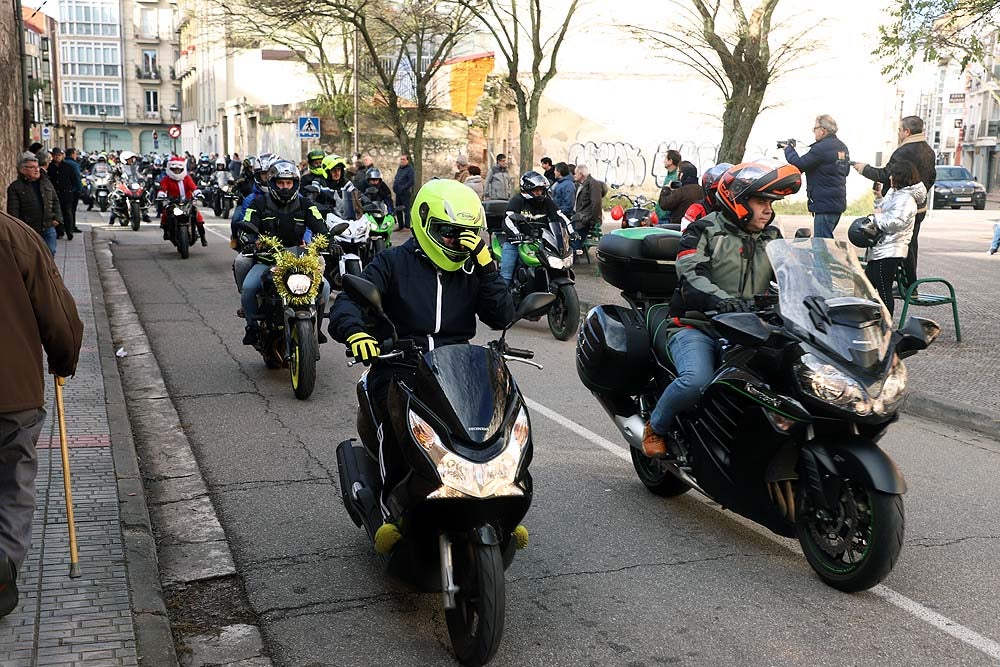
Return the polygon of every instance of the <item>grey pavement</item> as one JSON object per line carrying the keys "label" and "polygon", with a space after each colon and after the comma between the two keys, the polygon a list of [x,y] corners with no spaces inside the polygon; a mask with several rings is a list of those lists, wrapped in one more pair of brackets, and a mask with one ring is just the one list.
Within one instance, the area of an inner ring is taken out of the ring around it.
{"label": "grey pavement", "polygon": [[102,665],[138,665],[138,661],[120,514],[118,491],[97,335],[97,330],[83,233],[70,242],[60,241],[56,262],[75,301],[85,328],[77,375],[66,382],[64,398],[81,578],[68,579],[70,555],[63,486],[59,431],[52,383],[46,389],[47,421],[38,443],[39,467],[36,508],[30,552],[17,580],[22,600],[14,612],[0,620],[0,664],[4,667],[89,664]]}
{"label": "grey pavement", "polygon": [[[625,446],[599,406],[580,384],[573,365],[574,341],[554,341],[542,322],[517,325],[509,336],[512,345],[534,349],[544,371],[518,365],[511,368],[527,396],[563,417],[563,423],[533,413],[535,501],[526,521],[533,539],[507,572],[507,626],[496,665],[719,665],[995,664],[1000,652],[1000,623],[994,609],[1000,582],[994,556],[1000,499],[988,492],[1000,471],[1000,441],[905,414],[880,442],[898,463],[909,484],[905,548],[882,593],[843,595],[819,583],[792,542],[754,530],[692,494],[668,501],[647,493],[621,455],[594,445],[595,440]],[[417,594],[381,577],[368,539],[348,518],[340,500],[334,452],[337,442],[354,435],[356,369],[348,368],[342,346],[323,345],[316,391],[308,402],[293,398],[286,371],[267,371],[256,352],[240,344],[243,323],[233,315],[239,303],[229,267],[233,254],[217,235],[185,261],[147,225],[139,233],[113,229],[115,258],[200,467],[268,651],[276,665],[453,664],[439,596]],[[580,287],[584,300],[600,304],[609,294],[583,264]],[[949,628],[966,628],[984,641],[962,641],[926,621],[935,613],[944,615]],[[886,601],[891,594],[913,602],[908,609]],[[209,226],[224,236],[228,225],[210,219]],[[939,345],[927,353],[948,348],[948,324]],[[584,438],[566,422],[585,428],[592,438]]]}

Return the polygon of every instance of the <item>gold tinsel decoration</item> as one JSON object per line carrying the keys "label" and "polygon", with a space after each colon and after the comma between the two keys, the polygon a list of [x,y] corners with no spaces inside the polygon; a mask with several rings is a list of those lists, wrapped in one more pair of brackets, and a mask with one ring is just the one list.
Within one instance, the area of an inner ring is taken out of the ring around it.
{"label": "gold tinsel decoration", "polygon": [[[303,254],[298,256],[284,248],[280,240],[273,235],[261,235],[258,240],[263,252],[269,254],[274,265],[271,269],[274,283],[280,297],[288,303],[295,306],[313,305],[322,286],[325,261],[319,253],[330,245],[326,235],[315,235]],[[287,287],[285,277],[292,273],[301,273],[312,278],[311,288],[305,295],[295,295]]]}

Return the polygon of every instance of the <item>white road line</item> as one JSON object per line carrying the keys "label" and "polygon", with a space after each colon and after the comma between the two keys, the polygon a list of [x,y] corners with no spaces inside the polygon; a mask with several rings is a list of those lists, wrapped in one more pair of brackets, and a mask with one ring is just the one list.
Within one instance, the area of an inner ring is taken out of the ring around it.
{"label": "white road line", "polygon": [[[982,635],[915,601],[883,585],[878,585],[869,590],[872,594],[896,606],[917,619],[942,631],[995,660],[1000,661],[1000,643]],[[626,447],[615,443],[595,433],[566,417],[531,399],[525,398],[525,402],[531,410],[544,416],[563,427],[626,462],[631,463],[631,457]],[[797,552],[790,541],[783,540],[761,527],[718,507],[715,503],[697,494],[696,498],[723,514],[728,518],[748,527],[784,548]]]}
{"label": "white road line", "polygon": [[224,240],[228,243],[230,240],[230,235],[221,233],[222,232],[217,231],[208,224],[205,224],[205,229],[209,232],[218,237]]}

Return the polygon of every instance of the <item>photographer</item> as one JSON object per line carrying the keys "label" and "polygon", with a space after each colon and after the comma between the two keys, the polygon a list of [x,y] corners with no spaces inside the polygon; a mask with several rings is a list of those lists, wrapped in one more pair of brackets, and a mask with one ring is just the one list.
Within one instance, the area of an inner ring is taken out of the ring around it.
{"label": "photographer", "polygon": [[808,210],[814,215],[814,236],[818,238],[833,238],[834,231],[846,207],[846,180],[850,170],[848,148],[836,135],[838,125],[831,116],[825,114],[816,117],[813,129],[815,140],[806,154],[800,156],[795,149],[795,139],[777,143],[779,148],[784,148],[785,159],[805,175],[808,200]]}
{"label": "photographer", "polygon": [[688,161],[682,161],[678,166],[679,180],[671,182],[669,186],[661,191],[658,203],[661,209],[669,212],[669,219],[662,220],[661,223],[680,224],[688,208],[693,204],[702,200],[705,194],[698,180],[697,169],[694,164]]}

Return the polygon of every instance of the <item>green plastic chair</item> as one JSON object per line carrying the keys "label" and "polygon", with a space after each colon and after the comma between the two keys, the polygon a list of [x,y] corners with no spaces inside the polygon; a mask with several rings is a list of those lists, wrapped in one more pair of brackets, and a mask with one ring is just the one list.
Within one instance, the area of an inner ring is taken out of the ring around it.
{"label": "green plastic chair", "polygon": [[[909,306],[937,306],[951,304],[957,341],[961,343],[961,333],[956,294],[953,285],[948,281],[942,278],[928,278],[911,280],[901,264],[897,271],[896,280],[900,290],[899,298],[903,301],[903,308],[900,315],[900,324],[905,323]],[[949,295],[941,295],[930,293],[920,293],[918,287],[923,284],[936,284],[943,284],[948,290]]]}

